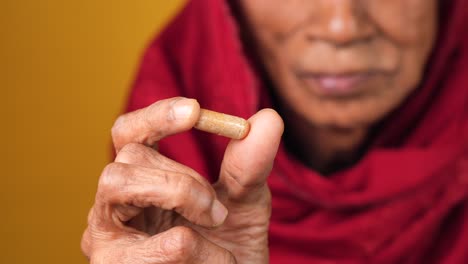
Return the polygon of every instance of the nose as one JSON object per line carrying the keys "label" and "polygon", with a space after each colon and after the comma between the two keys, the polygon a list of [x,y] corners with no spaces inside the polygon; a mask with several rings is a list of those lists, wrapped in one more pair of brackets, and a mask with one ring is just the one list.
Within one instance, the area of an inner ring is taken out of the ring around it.
{"label": "nose", "polygon": [[338,46],[342,46],[369,39],[375,31],[375,29],[367,16],[367,10],[361,0],[323,0],[318,15],[319,23],[316,23],[308,32],[308,38],[310,39],[326,41]]}

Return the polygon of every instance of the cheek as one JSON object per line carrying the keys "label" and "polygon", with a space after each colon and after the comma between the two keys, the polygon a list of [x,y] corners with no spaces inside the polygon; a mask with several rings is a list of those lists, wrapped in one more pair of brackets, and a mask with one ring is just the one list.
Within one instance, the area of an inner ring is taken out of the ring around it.
{"label": "cheek", "polygon": [[406,45],[415,46],[420,45],[424,46],[432,36],[435,30],[437,22],[437,0],[383,0],[377,1],[371,0],[367,0],[366,7],[368,16],[378,28],[382,34],[394,42],[399,45]]}
{"label": "cheek", "polygon": [[383,38],[394,45],[398,49],[400,63],[399,72],[395,79],[395,85],[399,87],[403,92],[407,94],[416,87],[421,80],[425,65],[435,42],[435,38],[437,33],[437,1],[433,0],[386,0],[376,1],[368,0],[368,12],[371,18],[378,27]]}

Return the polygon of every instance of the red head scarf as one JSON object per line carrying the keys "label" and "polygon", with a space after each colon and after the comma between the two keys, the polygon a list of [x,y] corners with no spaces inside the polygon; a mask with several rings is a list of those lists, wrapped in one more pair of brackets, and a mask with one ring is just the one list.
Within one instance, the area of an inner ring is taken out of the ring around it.
{"label": "red head scarf", "polygon": [[[273,197],[273,210],[270,229],[270,263],[468,263],[468,4],[468,0],[445,0],[440,3],[440,25],[438,41],[428,65],[425,78],[418,89],[393,113],[384,121],[375,140],[361,161],[352,168],[324,177],[304,166],[280,148],[269,182]],[[160,99],[176,96],[195,97],[203,107],[245,117],[251,116],[268,102],[268,94],[260,78],[249,62],[239,37],[237,22],[224,0],[192,0],[162,33],[151,44],[146,52],[129,101],[128,111],[144,107]],[[227,139],[200,132],[192,131],[163,140],[159,146],[162,153],[197,170],[212,181],[216,180]]]}

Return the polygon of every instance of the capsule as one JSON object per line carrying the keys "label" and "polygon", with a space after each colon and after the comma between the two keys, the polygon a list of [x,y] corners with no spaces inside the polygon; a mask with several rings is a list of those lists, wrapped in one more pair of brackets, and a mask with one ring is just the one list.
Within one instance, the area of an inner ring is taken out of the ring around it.
{"label": "capsule", "polygon": [[239,117],[221,113],[205,109],[201,109],[199,119],[194,127],[199,130],[223,136],[234,139],[242,139],[246,137],[249,132],[250,128],[249,122],[244,119]]}

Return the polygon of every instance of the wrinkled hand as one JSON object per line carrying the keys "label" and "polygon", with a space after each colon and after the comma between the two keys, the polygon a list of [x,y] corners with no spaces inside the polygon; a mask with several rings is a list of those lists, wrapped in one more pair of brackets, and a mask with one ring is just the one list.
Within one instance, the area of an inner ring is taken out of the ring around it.
{"label": "wrinkled hand", "polygon": [[271,109],[262,110],[250,118],[251,128],[249,135],[244,140],[234,140],[229,143],[222,164],[218,183],[211,185],[195,171],[164,156],[155,150],[158,141],[163,138],[192,128],[196,122],[201,108],[195,100],[182,98],[172,98],[157,102],[149,107],[121,116],[116,122],[112,130],[113,142],[117,152],[115,162],[108,165],[104,170],[100,178],[95,202],[88,216],[88,226],[82,238],[82,250],[92,263],[268,263],[268,228],[271,209],[271,196],[265,181],[271,170],[283,129],[282,119]]}

